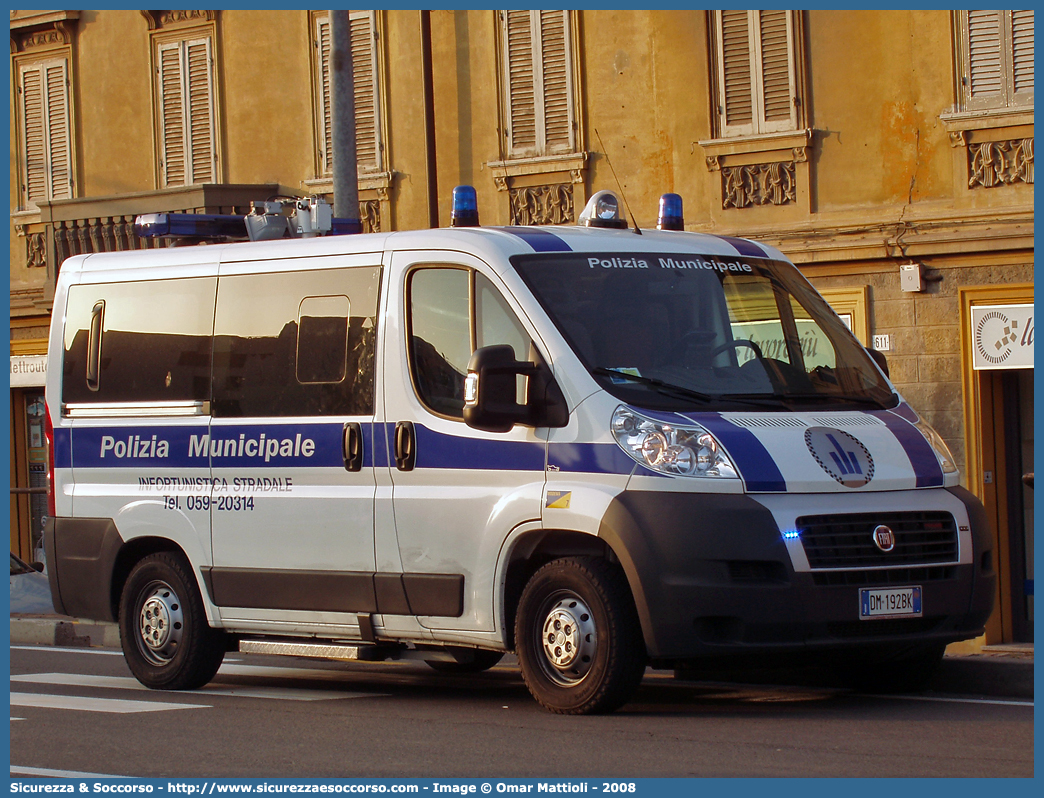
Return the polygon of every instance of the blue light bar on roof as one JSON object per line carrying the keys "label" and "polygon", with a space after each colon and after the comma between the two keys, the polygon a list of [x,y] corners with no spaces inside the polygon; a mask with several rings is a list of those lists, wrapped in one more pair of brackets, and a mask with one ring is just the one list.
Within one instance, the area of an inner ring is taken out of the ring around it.
{"label": "blue light bar on roof", "polygon": [[332,218],[332,227],[329,235],[335,235],[358,234],[362,232],[362,225],[361,220],[357,219],[337,218]]}
{"label": "blue light bar on roof", "polygon": [[146,238],[167,237],[219,238],[247,238],[247,233],[243,216],[236,215],[172,214],[147,214],[136,217],[134,225],[135,233],[140,237]]}

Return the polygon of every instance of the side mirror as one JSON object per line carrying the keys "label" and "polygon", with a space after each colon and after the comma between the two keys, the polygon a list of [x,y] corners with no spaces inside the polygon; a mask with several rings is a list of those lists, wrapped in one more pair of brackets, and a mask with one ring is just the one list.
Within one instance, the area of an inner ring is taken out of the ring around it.
{"label": "side mirror", "polygon": [[866,348],[866,351],[883,372],[885,376],[890,378],[889,369],[886,357],[881,351],[870,348]]}
{"label": "side mirror", "polygon": [[[495,345],[477,349],[471,357],[465,382],[463,418],[470,427],[491,432],[508,432],[517,424],[533,427],[563,427],[569,422],[565,399],[546,364],[515,361],[513,348],[508,345]],[[517,404],[517,376],[529,377],[525,405]]]}

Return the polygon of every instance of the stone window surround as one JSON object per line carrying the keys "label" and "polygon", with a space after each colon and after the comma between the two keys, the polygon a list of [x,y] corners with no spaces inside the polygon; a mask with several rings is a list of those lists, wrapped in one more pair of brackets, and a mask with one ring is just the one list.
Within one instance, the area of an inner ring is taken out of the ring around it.
{"label": "stone window surround", "polygon": [[[986,187],[995,187],[1019,182],[1033,185],[1033,167],[1032,152],[1034,113],[1032,109],[1006,109],[974,112],[948,112],[940,114],[939,118],[948,134],[951,148],[955,151],[954,166],[957,182],[966,186],[968,190]],[[973,163],[975,146],[993,143],[1017,147],[1023,147],[1029,142],[1029,161],[1025,168],[1012,173],[1009,180],[993,182],[983,182],[983,176],[977,174]]]}
{"label": "stone window surround", "polygon": [[[798,130],[764,134],[755,136],[733,137],[701,140],[697,143],[704,149],[707,171],[720,173],[722,178],[722,209],[749,207],[753,205],[778,205],[797,204],[808,210],[810,190],[809,150],[813,143],[814,131],[810,127]],[[753,186],[759,196],[740,198],[734,188],[740,181]],[[777,174],[790,181],[789,192],[782,191],[777,184],[773,192],[767,183]]]}

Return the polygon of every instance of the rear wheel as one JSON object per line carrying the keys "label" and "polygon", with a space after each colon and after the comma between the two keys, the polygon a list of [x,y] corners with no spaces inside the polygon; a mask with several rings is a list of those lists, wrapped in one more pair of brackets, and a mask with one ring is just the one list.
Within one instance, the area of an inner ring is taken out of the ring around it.
{"label": "rear wheel", "polygon": [[454,661],[436,660],[427,660],[426,664],[436,671],[449,674],[462,674],[483,672],[497,665],[504,656],[504,652],[479,649],[455,648],[447,651],[454,656]]}
{"label": "rear wheel", "polygon": [[635,692],[644,672],[646,657],[640,625],[626,579],[620,569],[599,558],[578,557],[555,560],[536,572],[523,590],[516,616],[516,651],[526,685],[536,700],[550,711],[561,714],[589,714],[612,711],[626,702]]}
{"label": "rear wheel", "polygon": [[121,643],[125,658],[134,676],[148,688],[172,690],[195,689],[209,682],[220,667],[225,651],[225,634],[208,625],[202,601],[189,565],[182,556],[171,552],[158,552],[144,558],[133,567],[124,587],[119,608],[119,622]]}

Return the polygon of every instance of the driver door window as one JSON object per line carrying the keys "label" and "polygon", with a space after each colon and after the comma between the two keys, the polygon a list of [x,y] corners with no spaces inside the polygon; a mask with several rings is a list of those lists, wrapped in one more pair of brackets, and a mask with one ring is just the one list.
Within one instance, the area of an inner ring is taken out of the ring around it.
{"label": "driver door window", "polygon": [[[517,359],[529,359],[531,340],[520,322],[488,278],[471,269],[451,267],[432,267],[415,269],[408,277],[409,333],[409,356],[411,376],[417,395],[426,407],[437,414],[457,419],[463,419],[463,385],[471,355],[477,348],[499,344],[511,345]],[[519,378],[519,401],[524,403],[525,389],[524,378]]]}

